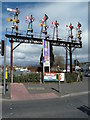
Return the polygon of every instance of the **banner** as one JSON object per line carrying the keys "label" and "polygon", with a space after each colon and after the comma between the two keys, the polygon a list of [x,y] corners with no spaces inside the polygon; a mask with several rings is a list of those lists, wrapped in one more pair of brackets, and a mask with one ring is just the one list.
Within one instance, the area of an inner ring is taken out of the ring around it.
{"label": "banner", "polygon": [[57,81],[56,78],[56,73],[44,73],[44,81]]}
{"label": "banner", "polygon": [[65,79],[65,73],[49,73],[45,72],[44,75],[44,81],[59,81],[60,78],[60,81],[64,81]]}
{"label": "banner", "polygon": [[50,66],[50,62],[49,51],[49,42],[44,40],[43,41],[43,54],[45,63],[44,61],[44,68],[46,66]]}

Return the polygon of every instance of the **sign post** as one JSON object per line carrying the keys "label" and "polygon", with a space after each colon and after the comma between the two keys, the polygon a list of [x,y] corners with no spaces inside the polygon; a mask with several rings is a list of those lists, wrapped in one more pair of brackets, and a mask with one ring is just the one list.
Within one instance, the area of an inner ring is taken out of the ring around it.
{"label": "sign post", "polygon": [[61,92],[61,83],[60,82],[61,78],[61,74],[59,72],[59,77],[58,88],[58,92]]}

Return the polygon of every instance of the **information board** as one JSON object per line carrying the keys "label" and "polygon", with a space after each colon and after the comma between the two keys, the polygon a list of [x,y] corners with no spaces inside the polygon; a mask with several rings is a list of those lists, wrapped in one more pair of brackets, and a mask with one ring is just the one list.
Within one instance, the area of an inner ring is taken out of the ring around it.
{"label": "information board", "polygon": [[50,66],[50,62],[49,51],[49,42],[44,40],[43,41],[43,54],[45,63],[44,61],[44,67],[49,66]]}
{"label": "information board", "polygon": [[[64,81],[65,79],[65,73],[49,73],[45,72],[44,75],[44,81],[58,81],[60,78],[60,81]],[[58,80],[56,76],[58,75]]]}

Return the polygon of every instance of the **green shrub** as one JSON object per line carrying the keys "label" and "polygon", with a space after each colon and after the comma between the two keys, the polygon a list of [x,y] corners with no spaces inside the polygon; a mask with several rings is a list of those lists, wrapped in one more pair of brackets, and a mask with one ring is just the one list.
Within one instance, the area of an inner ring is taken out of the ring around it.
{"label": "green shrub", "polygon": [[65,78],[67,83],[76,82],[77,80],[77,78],[78,74],[74,72],[72,73],[65,73]]}
{"label": "green shrub", "polygon": [[[14,73],[13,78],[14,83],[15,82],[19,82],[17,83],[24,82],[22,83],[27,82],[40,82],[40,76],[39,72],[38,74],[36,73],[32,73],[30,74],[23,74],[15,75]],[[65,79],[67,83],[76,82],[77,80],[77,78],[78,74],[74,72],[72,73],[65,73]],[[8,80],[5,81],[7,82],[11,82],[11,78],[9,74],[8,75]],[[80,80],[84,79],[83,78],[82,74],[80,74]],[[2,75],[2,82],[3,80],[3,73]],[[43,73],[41,76],[42,77],[43,77]],[[41,79],[42,79],[42,78],[41,77]]]}
{"label": "green shrub", "polygon": [[17,75],[19,76],[14,75],[14,79],[13,77],[14,82],[39,82],[40,80],[40,74],[33,73],[31,74],[23,74]]}
{"label": "green shrub", "polygon": [[[39,74],[35,73],[30,73],[32,74],[16,74],[18,75],[13,74],[13,81],[16,82],[20,83],[21,82],[40,82],[40,74],[38,73]],[[7,78],[6,82],[11,82],[11,77],[9,73],[8,76],[8,80]],[[3,83],[4,76],[3,72],[2,75],[2,81]]]}

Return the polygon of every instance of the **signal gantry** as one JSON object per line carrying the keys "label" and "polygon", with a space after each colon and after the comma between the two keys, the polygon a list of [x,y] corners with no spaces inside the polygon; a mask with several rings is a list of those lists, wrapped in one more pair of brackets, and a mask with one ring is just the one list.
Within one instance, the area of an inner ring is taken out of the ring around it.
{"label": "signal gantry", "polygon": [[[78,48],[82,48],[82,45],[81,36],[80,36],[82,32],[80,28],[81,28],[81,25],[78,21],[77,33],[78,31],[77,36],[77,38],[74,38],[73,35],[72,31],[73,31],[74,27],[70,22],[70,25],[65,26],[68,27],[70,32],[69,36],[68,34],[68,39],[70,39],[70,41],[65,40],[67,39],[59,38],[58,35],[58,30],[59,22],[58,24],[57,20],[54,22],[51,23],[54,25],[53,33],[53,37],[51,38],[50,39],[48,35],[47,34],[47,30],[49,27],[47,24],[48,17],[45,13],[45,15],[43,19],[42,18],[40,22],[42,22],[38,25],[41,27],[40,35],[39,37],[34,35],[33,30],[32,23],[33,25],[34,19],[32,15],[30,16],[26,16],[26,22],[28,23],[28,27],[25,35],[23,34],[19,35],[18,32],[18,22],[19,24],[18,16],[20,12],[19,11],[17,7],[16,10],[15,10],[8,8],[7,10],[14,13],[14,18],[12,19],[8,18],[8,20],[7,18],[8,22],[13,22],[13,25],[11,35],[10,32],[5,34],[6,37],[9,38],[11,43],[15,42],[19,42],[19,43],[15,48],[21,44],[22,43],[38,44],[42,44],[44,39],[52,44],[52,46],[61,46],[65,48],[66,50],[66,51],[68,50],[69,51],[70,61],[70,71],[72,74],[72,53],[74,50],[74,49]],[[13,56],[11,52],[11,54],[11,68],[12,66],[12,58]],[[66,72],[67,70],[67,57],[66,58]],[[16,30],[16,34],[13,33],[14,28]],[[56,31],[56,41],[54,37],[55,35],[55,29]],[[12,51],[15,49],[11,47],[11,51]],[[67,52],[66,53],[66,57],[67,56]],[[43,34],[44,36],[41,35]],[[12,47],[12,44],[11,45]]]}

